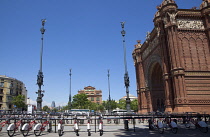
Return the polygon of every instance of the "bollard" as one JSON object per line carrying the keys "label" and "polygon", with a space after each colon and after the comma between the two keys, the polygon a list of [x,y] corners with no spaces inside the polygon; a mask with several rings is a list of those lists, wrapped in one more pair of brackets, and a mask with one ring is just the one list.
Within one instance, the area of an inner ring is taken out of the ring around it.
{"label": "bollard", "polygon": [[124,120],[124,128],[125,130],[129,130],[128,121],[129,120]]}

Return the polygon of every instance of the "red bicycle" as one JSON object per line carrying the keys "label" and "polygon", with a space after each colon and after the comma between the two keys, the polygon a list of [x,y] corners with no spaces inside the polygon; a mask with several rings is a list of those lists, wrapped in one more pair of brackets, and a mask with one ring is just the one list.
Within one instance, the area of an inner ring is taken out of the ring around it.
{"label": "red bicycle", "polygon": [[30,131],[31,131],[36,123],[35,118],[34,120],[28,123],[26,123],[22,126],[22,130],[21,131],[24,136],[27,136],[29,132]]}
{"label": "red bicycle", "polygon": [[61,115],[61,119],[59,120],[58,127],[58,133],[59,137],[63,135],[64,134],[64,130],[63,132],[64,128],[64,119],[63,121],[64,117],[63,119]]}
{"label": "red bicycle", "polygon": [[40,134],[44,131],[46,127],[49,126],[49,128],[48,129],[48,130],[46,131],[51,132],[52,128],[51,130],[51,126],[48,125],[52,124],[50,122],[48,118],[45,122],[36,124],[34,128],[34,133],[36,136],[40,136]]}
{"label": "red bicycle", "polygon": [[178,120],[174,119],[173,120],[170,118],[165,118],[164,122],[166,130],[168,127],[171,129],[172,133],[176,134],[178,130],[177,121]]}
{"label": "red bicycle", "polygon": [[103,134],[103,119],[102,115],[100,115],[99,120],[100,121],[99,124],[99,131],[101,137]]}
{"label": "red bicycle", "polygon": [[21,130],[22,120],[21,118],[18,122],[13,123],[8,126],[7,130],[8,136],[12,137],[12,135],[13,137],[15,133],[19,128],[19,126]]}
{"label": "red bicycle", "polygon": [[1,133],[2,129],[5,125],[9,125],[10,124],[8,119],[4,120],[6,121],[0,123],[0,131]]}
{"label": "red bicycle", "polygon": [[201,118],[196,119],[190,118],[186,120],[185,125],[186,128],[190,128],[193,124],[195,127],[195,128],[200,130],[201,132],[206,133],[208,132],[208,126],[204,121],[203,122]]}

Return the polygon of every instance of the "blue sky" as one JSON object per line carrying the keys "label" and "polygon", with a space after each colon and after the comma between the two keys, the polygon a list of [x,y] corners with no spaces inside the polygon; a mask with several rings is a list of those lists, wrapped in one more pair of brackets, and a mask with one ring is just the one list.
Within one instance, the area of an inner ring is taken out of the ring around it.
{"label": "blue sky", "polygon": [[[1,65],[0,70],[0,75],[4,75],[15,78],[24,82],[28,92],[28,96],[31,100],[31,103],[35,101],[38,95],[34,93],[39,89],[36,84],[37,76],[40,64],[40,55],[41,35],[40,31],[41,25],[41,19],[46,18],[47,20],[45,27],[43,59],[44,86],[41,88],[45,91],[43,99],[43,105],[51,105],[52,101],[55,101],[56,105],[66,105],[68,101],[70,82],[69,69],[72,68],[72,85],[71,83],[72,96],[76,94],[78,90],[83,89],[87,86],[91,86],[103,91],[103,100],[108,99],[108,83],[107,70],[110,69],[110,86],[111,98],[117,100],[126,95],[124,83],[124,69],[123,50],[120,21],[126,21],[125,26],[126,36],[125,36],[127,52],[127,63],[130,80],[130,93],[136,96],[136,78],[134,65],[132,57],[132,52],[137,40],[142,40],[143,44],[147,32],[152,30],[154,26],[153,22],[153,18],[156,11],[156,6],[161,4],[162,0],[0,0],[0,15],[1,19],[0,24],[0,49],[1,53],[0,58]],[[175,0],[180,9],[186,8],[199,7],[203,0]]]}

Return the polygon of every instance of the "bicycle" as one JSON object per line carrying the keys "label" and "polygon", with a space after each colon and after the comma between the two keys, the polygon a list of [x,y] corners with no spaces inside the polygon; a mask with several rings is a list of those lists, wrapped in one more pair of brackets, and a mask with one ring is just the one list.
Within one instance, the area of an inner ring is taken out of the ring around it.
{"label": "bicycle", "polygon": [[195,119],[191,118],[187,118],[185,123],[185,127],[188,128],[190,128],[192,124],[193,125],[194,125],[197,130],[198,128],[201,132],[206,133],[208,132],[208,126],[204,121],[203,122],[201,118]]}
{"label": "bicycle", "polygon": [[20,128],[21,131],[21,127],[23,123],[21,118],[18,122],[13,123],[8,126],[7,130],[8,136],[12,137],[13,135],[14,137],[15,132]]}
{"label": "bicycle", "polygon": [[75,115],[74,120],[74,132],[75,132],[78,137],[79,135],[79,125],[78,127],[77,117]]}
{"label": "bicycle", "polygon": [[[63,131],[64,130],[64,125],[63,126],[64,122],[63,122],[63,118],[60,119],[58,124],[58,135],[61,136],[64,134],[64,131]],[[61,116],[62,117],[62,116]]]}
{"label": "bicycle", "polygon": [[51,124],[49,119],[49,115],[47,119],[45,122],[36,124],[34,128],[34,133],[36,136],[40,136],[40,135],[45,129],[49,124],[49,127],[47,131],[50,133],[52,129],[51,128]]}
{"label": "bicycle", "polygon": [[102,118],[103,120],[102,114],[99,118],[100,121],[99,126],[99,131],[101,137],[103,134],[103,123]]}
{"label": "bicycle", "polygon": [[87,128],[88,136],[92,136],[91,135],[90,129],[91,130],[90,124],[90,120],[88,118]]}
{"label": "bicycle", "polygon": [[27,136],[29,132],[30,131],[31,131],[36,123],[35,118],[34,120],[28,123],[26,123],[22,126],[22,130],[21,131],[23,135],[23,136]]}
{"label": "bicycle", "polygon": [[2,129],[5,125],[9,125],[10,123],[9,124],[9,119],[4,120],[6,121],[0,123],[0,131],[1,133]]}
{"label": "bicycle", "polygon": [[164,132],[164,128],[163,123],[159,120],[156,121],[154,118],[148,120],[149,125],[149,129],[154,130],[154,129],[158,129],[158,132],[161,134],[165,133]]}
{"label": "bicycle", "polygon": [[176,134],[178,130],[177,121],[176,119],[171,120],[171,118],[165,118],[165,120],[164,121],[166,125],[165,126],[166,130],[168,126],[171,130],[172,132],[172,133]]}

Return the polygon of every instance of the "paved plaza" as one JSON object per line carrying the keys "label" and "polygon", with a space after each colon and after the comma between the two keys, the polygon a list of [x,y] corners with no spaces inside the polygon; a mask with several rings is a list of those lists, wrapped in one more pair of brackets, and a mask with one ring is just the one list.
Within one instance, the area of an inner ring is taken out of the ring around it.
{"label": "paved plaza", "polygon": [[[203,133],[199,131],[200,130],[194,128],[188,129],[186,129],[184,125],[180,124],[178,125],[179,127],[177,134],[173,134],[170,130],[171,129],[166,129],[164,133],[162,134],[158,134],[160,133],[156,130],[150,130],[148,129],[148,125],[143,123],[135,125],[135,130],[134,132],[133,124],[129,124],[129,129],[128,131],[124,130],[124,125],[122,124],[105,124],[103,128],[104,130],[104,134],[101,136],[108,137],[178,137],[176,136],[183,137],[210,137],[210,131],[207,133]],[[61,137],[76,137],[76,135],[73,131],[73,126],[71,125],[67,125],[69,126],[65,126],[64,131],[64,135]],[[58,133],[55,133],[55,128],[53,125],[53,131],[50,133],[49,133],[45,131],[42,133],[40,137],[58,137]],[[85,137],[83,136],[88,136],[86,126],[84,125],[79,127],[80,129],[79,136]],[[93,124],[91,127],[91,135],[92,137],[96,137],[100,136],[97,127],[95,132],[95,127]],[[0,134],[0,137],[8,137],[5,127]],[[16,132],[14,137],[23,137],[23,136],[20,132]],[[30,131],[28,137],[35,137],[35,135],[33,133],[33,131]]]}

